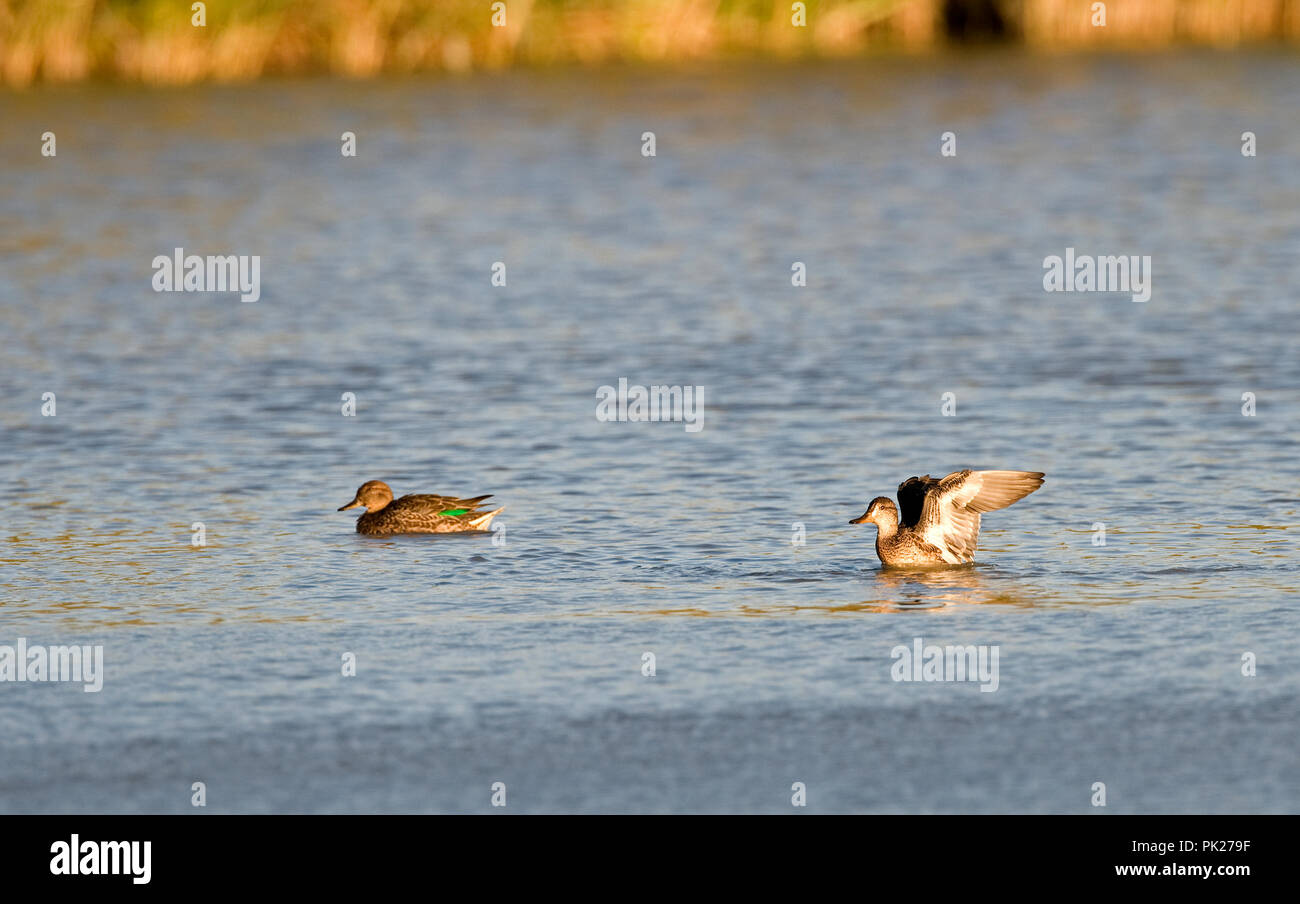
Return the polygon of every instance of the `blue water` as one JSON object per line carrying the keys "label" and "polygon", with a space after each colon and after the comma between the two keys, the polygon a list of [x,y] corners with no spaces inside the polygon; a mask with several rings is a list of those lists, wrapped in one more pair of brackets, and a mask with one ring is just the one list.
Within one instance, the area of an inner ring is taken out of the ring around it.
{"label": "blue water", "polygon": [[[791,812],[792,783],[805,783],[808,812],[1089,812],[1100,781],[1109,812],[1300,811],[1297,528],[1300,238],[1300,66],[1292,56],[1033,57],[998,55],[813,65],[525,72],[458,79],[363,82],[298,81],[178,90],[89,87],[0,94],[0,462],[0,644],[103,644],[103,691],[65,683],[0,682],[0,812],[191,812],[191,784],[205,782],[208,812],[491,812],[491,784],[506,783],[508,812]],[[1044,470],[1044,488],[985,520],[976,567],[941,573],[882,573],[871,527],[846,524],[908,476],[967,467]],[[504,536],[362,538],[339,507],[371,478],[402,492],[496,493]],[[151,291],[151,260],[180,246],[188,253],[260,255],[262,300]],[[1044,293],[1043,259],[1065,252],[1152,256],[1153,295]],[[597,421],[596,389],[619,381],[705,387],[703,426]],[[998,690],[967,682],[894,682],[891,649],[923,642],[998,647]],[[339,135],[355,131],[360,156],[341,157]],[[57,157],[39,156],[42,131],[57,133]],[[1244,130],[1258,133],[1258,157],[1239,153]],[[943,131],[957,133],[957,157],[939,156]],[[791,286],[792,262],[807,264],[808,286]],[[657,156],[641,156],[642,132],[655,131]],[[495,261],[507,264],[507,286],[490,284]]]}

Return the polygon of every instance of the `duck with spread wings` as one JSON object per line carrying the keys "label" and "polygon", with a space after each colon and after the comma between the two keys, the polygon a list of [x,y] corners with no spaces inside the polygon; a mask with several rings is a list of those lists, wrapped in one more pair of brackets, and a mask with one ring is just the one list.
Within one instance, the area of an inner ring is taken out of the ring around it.
{"label": "duck with spread wings", "polygon": [[876,551],[882,563],[888,566],[959,565],[973,562],[982,514],[1004,508],[1032,493],[1042,485],[1045,475],[1041,472],[1002,470],[977,471],[965,469],[936,480],[928,475],[909,478],[898,486],[898,506],[885,496],[873,498],[865,514],[849,523],[874,523],[877,527]]}

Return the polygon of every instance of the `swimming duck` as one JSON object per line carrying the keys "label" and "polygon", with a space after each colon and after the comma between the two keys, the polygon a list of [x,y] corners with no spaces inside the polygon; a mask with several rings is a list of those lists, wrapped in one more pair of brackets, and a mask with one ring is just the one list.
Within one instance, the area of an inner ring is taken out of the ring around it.
{"label": "swimming duck", "polygon": [[876,552],[885,566],[952,565],[972,563],[978,537],[981,514],[1007,507],[1036,490],[1043,484],[1044,473],[1008,470],[975,471],[967,469],[954,472],[937,481],[929,476],[909,478],[898,486],[898,509],[890,498],[882,496],[873,499],[863,516],[848,522],[852,524],[871,522],[877,526]]}
{"label": "swimming duck", "polygon": [[466,499],[430,494],[410,494],[395,500],[389,485],[377,479],[362,484],[352,501],[339,508],[339,512],[363,505],[366,510],[356,522],[356,532],[369,535],[383,535],[407,533],[451,533],[486,530],[491,521],[504,507],[482,512],[476,510],[491,494]]}

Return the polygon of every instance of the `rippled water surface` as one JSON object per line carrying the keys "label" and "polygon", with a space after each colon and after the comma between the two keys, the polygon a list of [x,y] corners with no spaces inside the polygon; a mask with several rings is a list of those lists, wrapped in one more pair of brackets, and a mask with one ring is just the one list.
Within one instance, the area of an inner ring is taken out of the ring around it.
{"label": "rippled water surface", "polygon": [[[167,91],[99,87],[0,95],[0,462],[0,644],[103,644],[106,678],[97,695],[68,684],[0,683],[0,811],[187,811],[198,780],[213,811],[488,811],[491,783],[506,782],[509,811],[789,811],[792,783],[806,783],[809,811],[1089,811],[1096,781],[1116,812],[1298,811],[1296,632],[1300,235],[1300,66],[1293,57],[1196,55],[1097,58],[1001,56],[804,66],[534,73],[377,83],[291,82]],[[845,523],[908,476],[967,467],[1045,470],[1043,490],[984,521],[978,567],[938,573],[881,572],[869,528]],[[496,493],[505,537],[360,538],[339,506],[375,477],[399,492]],[[262,298],[152,292],[151,259],[180,246],[190,253],[261,255]],[[1044,293],[1042,259],[1065,251],[1152,256],[1153,296]],[[704,386],[704,428],[597,421],[596,388],[618,382]],[[924,642],[998,646],[999,684],[893,682],[891,648]],[[340,133],[356,132],[359,157],[340,156]],[[39,156],[43,131],[57,133],[57,158]],[[957,133],[957,157],[938,155],[943,131]],[[1239,153],[1245,130],[1257,133],[1258,157]],[[793,262],[807,264],[808,286],[791,286]],[[657,157],[640,155],[644,131],[656,133]],[[343,653],[356,654],[357,677],[340,676]],[[495,261],[507,263],[507,286],[489,283]]]}

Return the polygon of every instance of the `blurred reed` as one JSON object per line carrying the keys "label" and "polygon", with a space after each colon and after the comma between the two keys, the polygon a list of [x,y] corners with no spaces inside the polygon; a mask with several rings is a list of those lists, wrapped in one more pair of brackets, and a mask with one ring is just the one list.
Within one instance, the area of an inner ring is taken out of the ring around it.
{"label": "blurred reed", "polygon": [[0,0],[0,81],[12,86],[100,77],[155,83],[247,80],[269,75],[328,74],[359,77],[388,73],[493,69],[517,65],[590,64],[614,61],[680,61],[737,57],[828,57],[854,55],[880,49],[925,50],[971,41],[1003,41],[1045,50],[1096,47],[1152,49],[1181,44],[1224,46],[1276,43],[1300,44],[1300,0],[1109,0],[1105,27],[1093,26],[1093,0],[806,0],[806,28],[792,25],[793,3],[766,0],[505,0],[505,25],[494,27],[492,0],[219,0],[205,4],[206,26],[193,26],[191,4],[180,0]]}

